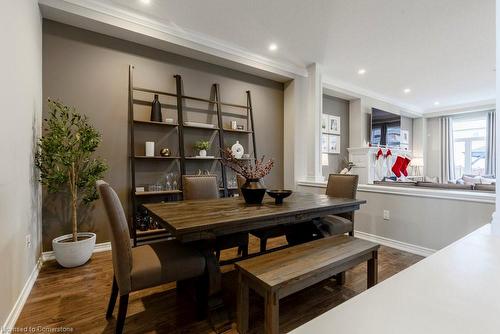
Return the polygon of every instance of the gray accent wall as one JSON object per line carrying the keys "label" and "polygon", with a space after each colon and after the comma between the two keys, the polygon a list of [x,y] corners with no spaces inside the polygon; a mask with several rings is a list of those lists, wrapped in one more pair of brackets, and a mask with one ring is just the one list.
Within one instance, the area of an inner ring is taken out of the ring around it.
{"label": "gray accent wall", "polygon": [[[96,154],[107,160],[110,167],[106,179],[116,190],[125,208],[129,213],[131,183],[129,157],[128,94],[128,64],[135,65],[134,81],[137,86],[175,93],[175,81],[172,75],[181,74],[184,83],[183,88],[186,95],[210,98],[212,83],[220,83],[222,101],[246,105],[246,89],[251,91],[254,110],[255,126],[258,154],[275,159],[275,168],[265,180],[267,186],[281,188],[283,184],[283,84],[233,70],[195,60],[51,21],[45,20],[43,24],[43,98],[50,97],[76,107],[81,113],[85,114],[102,134],[103,143]],[[52,238],[70,232],[68,213],[64,208],[64,196],[48,196],[44,193],[43,204],[43,251],[50,250]],[[106,218],[101,202],[97,201],[90,207],[80,212],[80,227],[82,231],[89,230],[97,233],[97,242],[109,241],[106,225]],[[205,104],[186,102],[186,115],[190,121],[216,122],[215,115],[204,112],[208,108]],[[213,139],[209,132],[200,138],[200,132],[188,131],[186,141],[186,153],[192,153],[191,144],[197,139]],[[177,134],[170,134],[156,139],[158,147],[169,146],[175,150]],[[175,99],[160,97],[160,101],[171,106],[163,111],[165,116],[175,118]],[[239,138],[246,150],[250,150],[248,140],[234,136],[228,136],[225,145],[230,146]],[[188,171],[195,173],[198,168],[214,171],[215,167],[208,163],[202,167],[188,165]],[[138,118],[147,119],[150,108],[138,106]],[[137,136],[146,140],[155,135],[145,128]],[[144,183],[152,180],[146,173],[142,173]],[[210,154],[218,154],[215,140]],[[152,101],[152,95],[140,97]],[[225,108],[225,111],[236,112],[240,111]],[[137,144],[137,149],[143,149],[141,144]],[[44,104],[44,114],[48,113]],[[226,124],[232,119],[226,118]]]}
{"label": "gray accent wall", "polygon": [[343,167],[343,158],[348,159],[348,153],[347,149],[349,146],[349,101],[327,95],[323,95],[323,113],[326,114],[340,117],[341,128],[340,141],[341,139],[340,154],[328,154],[328,166],[322,166],[322,172],[325,177],[331,173],[337,173],[341,171]]}

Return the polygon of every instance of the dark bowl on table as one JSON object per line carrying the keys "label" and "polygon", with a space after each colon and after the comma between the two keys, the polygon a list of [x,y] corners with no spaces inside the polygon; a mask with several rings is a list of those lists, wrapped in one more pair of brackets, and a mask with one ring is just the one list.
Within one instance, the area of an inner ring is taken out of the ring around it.
{"label": "dark bowl on table", "polygon": [[271,197],[275,199],[275,204],[281,204],[283,203],[283,199],[291,195],[292,194],[292,190],[267,190],[267,194]]}

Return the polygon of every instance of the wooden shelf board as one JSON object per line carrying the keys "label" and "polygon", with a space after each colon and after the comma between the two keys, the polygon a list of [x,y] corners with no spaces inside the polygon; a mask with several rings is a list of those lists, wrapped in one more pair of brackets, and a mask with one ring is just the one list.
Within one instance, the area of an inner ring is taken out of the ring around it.
{"label": "wooden shelf board", "polygon": [[137,196],[147,196],[162,195],[175,194],[179,194],[183,192],[180,190],[167,190],[165,191],[153,191],[135,192],[136,197]]}
{"label": "wooden shelf board", "polygon": [[173,123],[159,122],[149,121],[137,120],[132,121],[137,124],[152,125],[166,126],[177,127],[178,125],[177,123]]}
{"label": "wooden shelf board", "polygon": [[167,157],[161,156],[152,156],[154,157],[146,156],[136,156],[133,158],[138,159],[146,159],[157,160],[161,160],[166,159],[164,160],[180,159],[180,157],[175,157],[171,156]]}
{"label": "wooden shelf board", "polygon": [[163,91],[159,91],[146,88],[134,86],[132,89],[138,91],[149,93],[153,93],[156,94],[170,96],[175,97],[178,95],[173,93]]}
{"label": "wooden shelf board", "polygon": [[136,232],[138,237],[139,236],[148,236],[152,235],[169,233],[167,230],[159,228],[159,229],[148,230],[144,231],[138,230]]}
{"label": "wooden shelf board", "polygon": [[192,125],[188,125],[184,124],[183,127],[186,128],[192,128],[208,130],[219,130],[219,128],[215,126],[213,127],[208,127]]}
{"label": "wooden shelf board", "polygon": [[253,133],[253,131],[245,130],[237,130],[228,128],[224,128],[223,131],[227,132],[242,133],[248,134]]}
{"label": "wooden shelf board", "polygon": [[202,158],[192,157],[185,157],[186,160],[219,160],[222,158],[218,157],[206,157]]}

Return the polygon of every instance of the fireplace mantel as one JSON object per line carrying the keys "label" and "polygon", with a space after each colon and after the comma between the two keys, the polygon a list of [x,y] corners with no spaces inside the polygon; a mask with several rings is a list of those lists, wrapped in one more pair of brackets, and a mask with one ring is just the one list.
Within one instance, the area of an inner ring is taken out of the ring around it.
{"label": "fireplace mantel", "polygon": [[[375,156],[380,147],[357,147],[359,148],[348,148],[349,156],[349,161],[354,163],[350,173],[359,175],[359,184],[373,184],[375,179]],[[398,148],[390,148],[394,160],[397,155],[405,155],[411,157],[413,152],[407,150],[403,150]],[[381,148],[385,155],[387,148]]]}

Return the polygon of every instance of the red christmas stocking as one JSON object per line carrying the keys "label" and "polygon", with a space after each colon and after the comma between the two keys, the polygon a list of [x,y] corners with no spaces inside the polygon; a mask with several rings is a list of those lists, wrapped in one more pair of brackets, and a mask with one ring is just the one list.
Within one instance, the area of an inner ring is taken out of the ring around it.
{"label": "red christmas stocking", "polygon": [[406,177],[408,176],[408,173],[407,168],[411,160],[407,157],[404,157],[402,167],[401,165],[401,170],[402,174]]}
{"label": "red christmas stocking", "polygon": [[403,157],[402,157],[398,155],[394,164],[391,169],[394,174],[399,178],[401,175],[401,169],[404,161]]}
{"label": "red christmas stocking", "polygon": [[380,147],[376,154],[376,160],[378,160],[382,155],[383,157],[383,152],[381,148]]}

